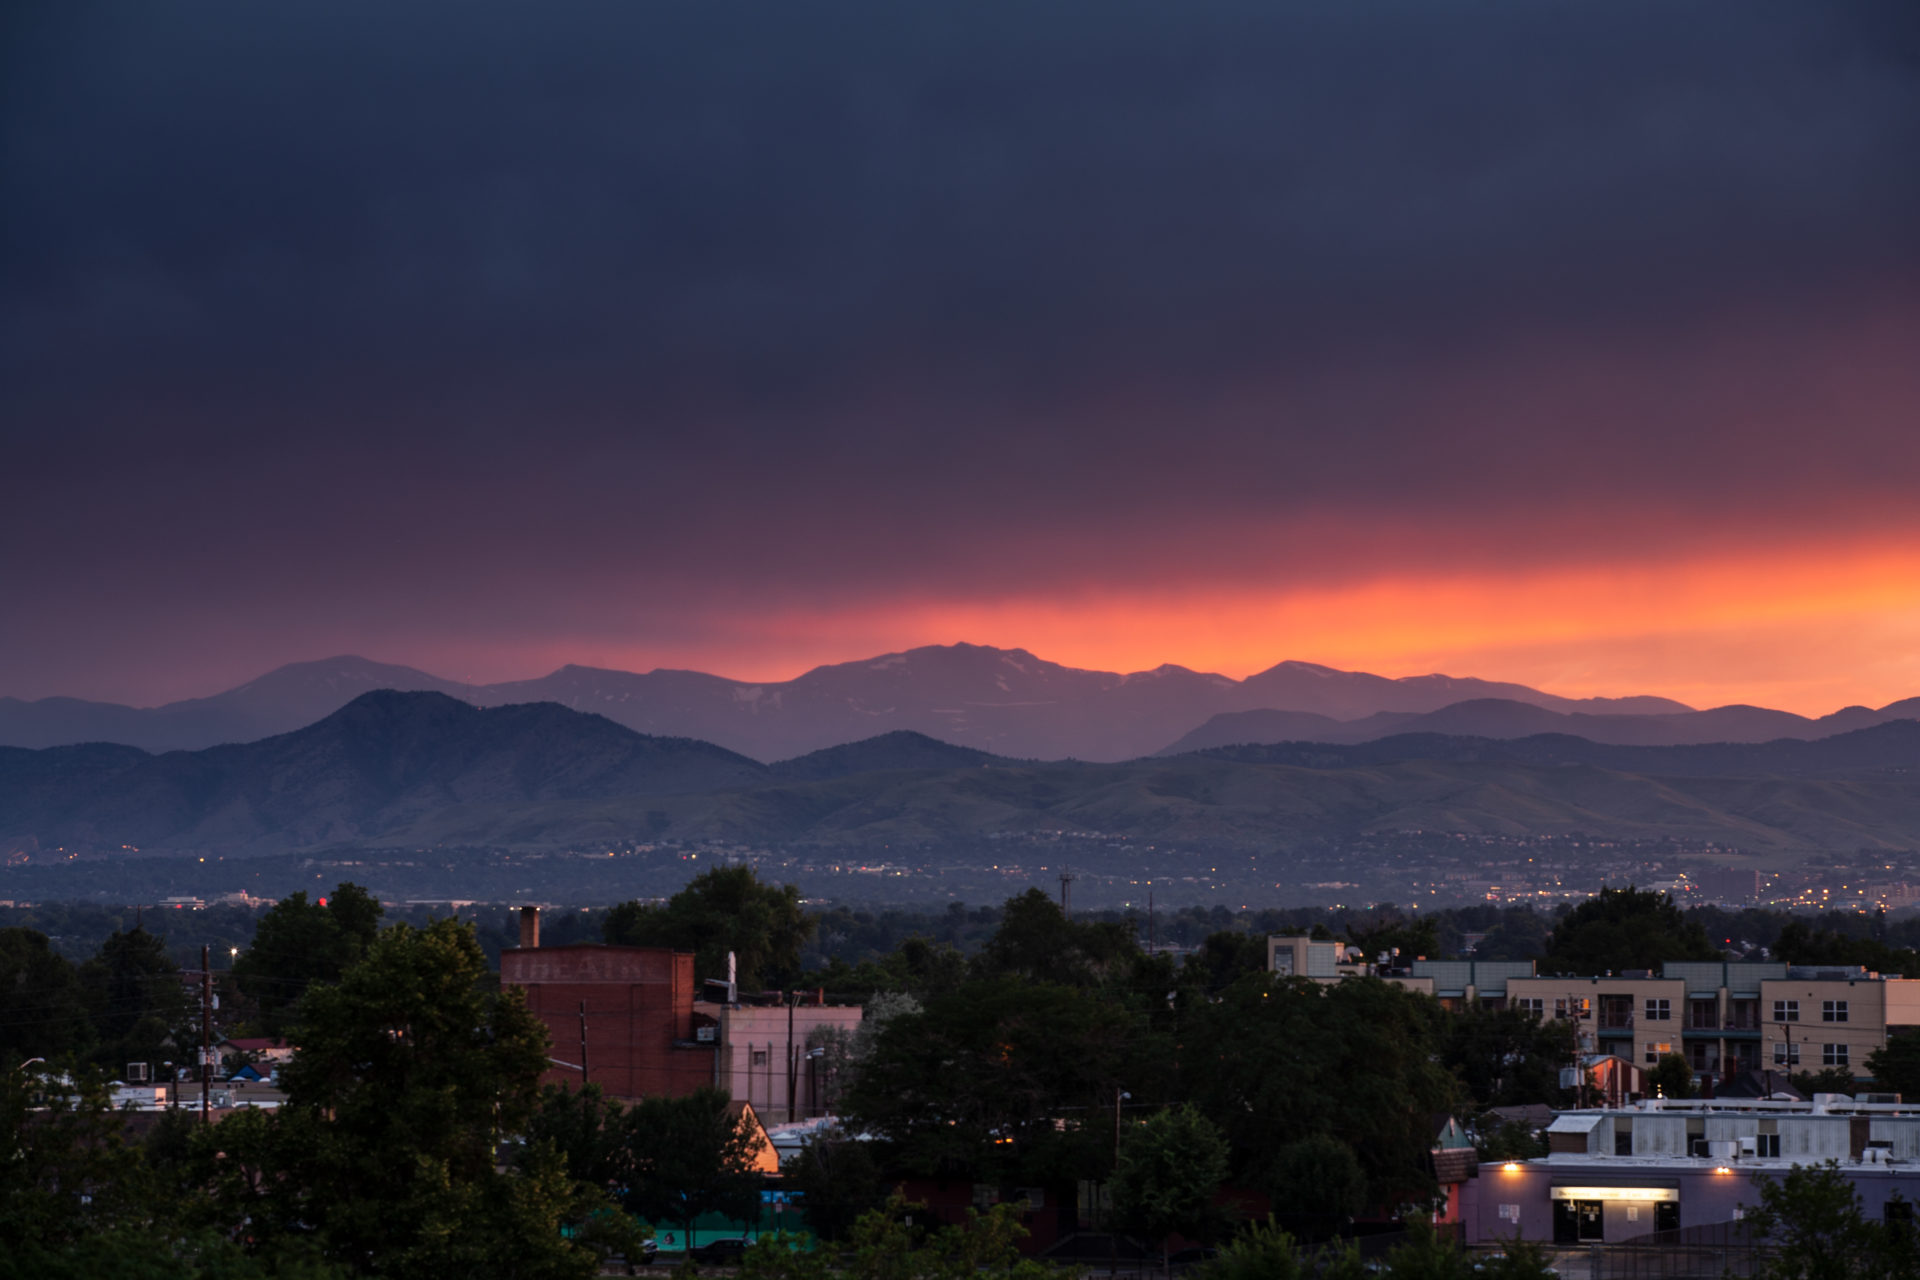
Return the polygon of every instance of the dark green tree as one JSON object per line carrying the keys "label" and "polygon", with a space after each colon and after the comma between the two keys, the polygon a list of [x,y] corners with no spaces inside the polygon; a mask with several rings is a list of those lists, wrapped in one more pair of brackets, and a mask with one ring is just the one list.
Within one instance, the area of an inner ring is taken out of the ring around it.
{"label": "dark green tree", "polygon": [[110,1072],[122,1073],[130,1063],[148,1063],[157,1073],[164,1062],[189,1062],[199,1039],[187,992],[161,938],[137,926],[131,931],[112,933],[93,957],[80,966],[78,974],[93,1025],[95,1048],[91,1059]]}
{"label": "dark green tree", "polygon": [[1330,1133],[1316,1133],[1289,1143],[1275,1151],[1265,1166],[1264,1186],[1273,1204],[1282,1206],[1273,1216],[1297,1234],[1310,1239],[1330,1238],[1367,1207],[1367,1176],[1352,1148]]}
{"label": "dark green tree", "polygon": [[625,1128],[625,1107],[606,1098],[599,1084],[589,1084],[582,1088],[548,1085],[541,1089],[539,1101],[524,1131],[529,1148],[548,1146],[559,1154],[573,1177],[616,1196],[632,1177],[631,1150]]}
{"label": "dark green tree", "polygon": [[1163,1244],[1174,1232],[1209,1243],[1226,1224],[1226,1212],[1213,1202],[1229,1171],[1229,1146],[1222,1132],[1200,1112],[1186,1105],[1158,1112],[1123,1132],[1111,1185],[1114,1210],[1119,1219]]}
{"label": "dark green tree", "polygon": [[1672,1099],[1683,1099],[1692,1097],[1694,1093],[1694,1079],[1692,1070],[1683,1056],[1671,1053],[1662,1056],[1647,1077],[1646,1083],[1649,1094]]}
{"label": "dark green tree", "polygon": [[1789,1079],[1794,1088],[1810,1098],[1817,1093],[1831,1093],[1853,1095],[1860,1087],[1860,1083],[1847,1068],[1826,1067],[1818,1070],[1810,1070],[1791,1073]]}
{"label": "dark green tree", "polygon": [[1886,1045],[1869,1053],[1863,1063],[1879,1090],[1898,1092],[1904,1100],[1920,1100],[1920,1032],[1907,1032],[1891,1036]]}
{"label": "dark green tree", "polygon": [[1853,1184],[1833,1161],[1820,1165],[1797,1166],[1781,1178],[1756,1178],[1754,1184],[1760,1203],[1747,1209],[1747,1221],[1753,1231],[1767,1237],[1772,1250],[1755,1274],[1772,1280],[1877,1280],[1890,1275],[1887,1263],[1904,1243],[1891,1238],[1884,1226],[1866,1219]]}
{"label": "dark green tree", "polygon": [[1556,924],[1538,968],[1545,974],[1596,974],[1633,969],[1653,969],[1665,961],[1718,960],[1723,956],[1698,923],[1689,920],[1666,894],[1629,887],[1624,889],[1603,888],[1599,895],[1578,905]]}
{"label": "dark green tree", "polygon": [[1383,1207],[1420,1200],[1434,1193],[1431,1176],[1423,1171],[1431,1145],[1433,1116],[1454,1110],[1457,1084],[1440,1060],[1442,1012],[1436,1001],[1376,979],[1352,978],[1326,985],[1262,974],[1241,980],[1214,1001],[1193,1001],[1183,1006],[1177,1042],[1177,1089],[1204,1109],[1233,1143],[1236,1175],[1258,1184],[1268,1179],[1273,1155],[1291,1143],[1316,1134],[1330,1135],[1354,1150],[1366,1174],[1368,1206]]}
{"label": "dark green tree", "polygon": [[690,1241],[693,1222],[709,1212],[752,1222],[759,1213],[759,1194],[764,1178],[757,1165],[763,1154],[759,1134],[723,1090],[708,1088],[684,1097],[645,1097],[625,1112],[620,1131],[629,1182],[619,1198],[627,1209],[651,1221],[679,1223]]}
{"label": "dark green tree", "polygon": [[315,983],[333,983],[368,949],[377,933],[382,909],[378,901],[351,882],[340,884],[324,901],[310,902],[305,892],[296,892],[263,914],[252,940],[233,964],[235,982],[258,1010],[258,1029],[267,1036],[283,1036],[300,997]]}
{"label": "dark green tree", "polygon": [[89,1049],[93,1032],[85,997],[75,966],[51,949],[47,936],[35,930],[17,927],[0,930],[0,1062],[9,1056],[50,1058],[83,1054]]}
{"label": "dark green tree", "polygon": [[1783,925],[1770,949],[1774,959],[1797,965],[1839,967],[1858,966],[1890,976],[1920,977],[1920,953],[1908,948],[1895,948],[1878,939],[1847,936],[1836,931],[1812,928],[1804,920],[1792,919]]}
{"label": "dark green tree", "polygon": [[885,1204],[889,1185],[873,1149],[873,1143],[830,1129],[816,1135],[782,1167],[782,1182],[802,1194],[807,1220],[821,1239],[836,1242],[845,1239],[859,1217]]}
{"label": "dark green tree", "polygon": [[[845,1099],[850,1122],[892,1142],[892,1158],[900,1169],[933,1176],[1034,1185],[1106,1174],[1111,1162],[1111,1107],[1139,1041],[1140,1020],[1121,1004],[1075,988],[1004,977],[970,981],[955,992],[928,1000],[922,1010],[891,1016],[875,1034]],[[1085,1117],[1109,1116],[1104,1133]]]}
{"label": "dark green tree", "polygon": [[812,928],[812,920],[801,911],[798,889],[792,885],[777,887],[763,883],[749,866],[720,867],[701,874],[661,906],[631,900],[611,908],[603,922],[603,936],[609,944],[671,948],[695,953],[697,980],[725,979],[727,952],[735,954],[737,979],[741,990],[755,990],[792,981],[800,972],[801,948]]}
{"label": "dark green tree", "polygon": [[1251,974],[1264,971],[1268,963],[1266,936],[1232,930],[1211,933],[1196,951],[1186,958],[1180,977],[1182,982],[1200,987],[1208,992],[1216,992]]}
{"label": "dark green tree", "polygon": [[1558,1072],[1574,1062],[1578,1046],[1572,1022],[1539,1018],[1517,1009],[1495,1009],[1477,1003],[1447,1015],[1441,1059],[1460,1081],[1470,1099],[1481,1108],[1538,1103],[1556,1104],[1564,1100]]}
{"label": "dark green tree", "polygon": [[[471,925],[441,919],[419,930],[401,924],[383,932],[334,985],[312,985],[298,1007],[295,1035],[301,1050],[280,1074],[288,1102],[270,1122],[229,1134],[231,1119],[209,1136],[226,1155],[212,1162],[240,1161],[242,1177],[224,1175],[236,1193],[226,1201],[261,1239],[310,1238],[332,1259],[357,1270],[388,1276],[579,1277],[594,1273],[597,1256],[561,1237],[560,1222],[579,1218],[595,1194],[570,1177],[551,1147],[504,1173],[496,1166],[498,1142],[528,1126],[536,1110],[539,1077],[547,1065],[547,1034],[516,991],[497,992]],[[260,1188],[250,1195],[238,1186],[245,1181]]]}
{"label": "dark green tree", "polygon": [[1250,1223],[1220,1249],[1218,1257],[1205,1265],[1197,1274],[1204,1280],[1298,1280],[1304,1273],[1300,1243],[1270,1216],[1265,1222]]}
{"label": "dark green tree", "polygon": [[1089,986],[1127,971],[1140,954],[1131,929],[1118,922],[1082,922],[1068,919],[1053,898],[1036,888],[1007,901],[999,927],[975,958],[973,970],[980,977],[1008,977],[1073,986]]}

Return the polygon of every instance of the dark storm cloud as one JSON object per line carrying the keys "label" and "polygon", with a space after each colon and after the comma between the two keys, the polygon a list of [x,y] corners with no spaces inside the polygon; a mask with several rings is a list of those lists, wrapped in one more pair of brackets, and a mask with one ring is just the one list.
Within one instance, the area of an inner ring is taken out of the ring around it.
{"label": "dark storm cloud", "polygon": [[[1870,307],[1908,334],[1920,270],[1920,43],[1909,3],[1424,3],[923,5],[67,4],[9,18],[4,79],[0,391],[7,455],[4,582],[27,598],[209,599],[270,604],[283,592],[387,598],[429,581],[478,618],[486,584],[812,576],[820,591],[931,566],[959,581],[1006,572],[969,549],[1051,538],[1065,573],[1110,571],[1089,526],[1129,557],[1199,513],[1257,519],[1277,502],[1461,516],[1515,489],[1571,486],[1560,498],[1694,495],[1736,455],[1752,484],[1784,503],[1815,474],[1893,493],[1920,477],[1920,447],[1876,415],[1823,425],[1841,447],[1811,461],[1760,414],[1771,392],[1741,383],[1757,352],[1779,369]],[[1542,335],[1653,364],[1684,347],[1681,409],[1643,389],[1564,407],[1550,394],[1467,391],[1451,417],[1430,386],[1455,366],[1495,369]],[[1718,363],[1687,345],[1731,325],[1746,344]]]}

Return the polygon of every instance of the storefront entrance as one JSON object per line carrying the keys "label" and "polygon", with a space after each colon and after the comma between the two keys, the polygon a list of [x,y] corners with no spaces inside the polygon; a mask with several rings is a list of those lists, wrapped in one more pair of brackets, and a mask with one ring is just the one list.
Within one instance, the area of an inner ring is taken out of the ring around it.
{"label": "storefront entrance", "polygon": [[1562,1200],[1554,1201],[1554,1238],[1556,1244],[1574,1244],[1586,1242],[1601,1242],[1604,1238],[1604,1221],[1603,1202],[1596,1200]]}

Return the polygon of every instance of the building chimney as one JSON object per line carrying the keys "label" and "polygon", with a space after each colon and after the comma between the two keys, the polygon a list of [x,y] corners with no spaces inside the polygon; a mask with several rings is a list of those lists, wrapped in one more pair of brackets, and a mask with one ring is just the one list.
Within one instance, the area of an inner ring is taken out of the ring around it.
{"label": "building chimney", "polygon": [[520,939],[519,944],[521,949],[537,949],[539,945],[539,910],[537,906],[528,905],[520,908]]}

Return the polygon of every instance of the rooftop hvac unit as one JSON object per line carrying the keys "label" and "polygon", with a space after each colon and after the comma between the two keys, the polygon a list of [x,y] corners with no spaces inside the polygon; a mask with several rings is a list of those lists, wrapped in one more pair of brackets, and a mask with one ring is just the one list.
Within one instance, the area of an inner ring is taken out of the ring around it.
{"label": "rooftop hvac unit", "polygon": [[1858,1101],[1871,1104],[1900,1104],[1903,1096],[1899,1093],[1873,1092],[1858,1095]]}
{"label": "rooftop hvac unit", "polygon": [[1891,1152],[1886,1147],[1870,1145],[1863,1150],[1862,1158],[1865,1163],[1876,1165],[1882,1165],[1886,1163]]}
{"label": "rooftop hvac unit", "polygon": [[1707,1154],[1709,1158],[1718,1161],[1728,1161],[1734,1159],[1739,1152],[1739,1143],[1731,1139],[1725,1140],[1715,1139],[1707,1143]]}
{"label": "rooftop hvac unit", "polygon": [[1738,1139],[1739,1155],[1745,1157],[1754,1157],[1757,1151],[1755,1136],[1743,1136]]}
{"label": "rooftop hvac unit", "polygon": [[130,1084],[148,1082],[150,1078],[150,1071],[149,1064],[144,1062],[127,1063],[126,1076],[126,1082]]}

